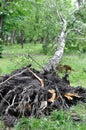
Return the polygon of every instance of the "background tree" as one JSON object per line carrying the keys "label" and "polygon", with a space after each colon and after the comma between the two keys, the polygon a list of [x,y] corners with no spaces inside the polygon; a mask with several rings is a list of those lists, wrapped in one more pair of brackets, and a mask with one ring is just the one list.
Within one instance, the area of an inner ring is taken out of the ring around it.
{"label": "background tree", "polygon": [[[62,46],[63,48],[61,52],[61,56],[59,53],[59,60],[57,59],[55,64],[60,60],[62,56],[65,48],[66,53],[67,52],[73,49],[80,51],[85,51],[85,34],[86,30],[85,21],[86,20],[85,15],[86,10],[85,1],[81,2],[83,3],[78,5],[80,5],[80,8],[77,8],[71,0],[60,0],[62,1],[56,0],[30,0],[20,0],[22,1],[17,0],[13,1],[9,0],[5,1],[2,0],[0,6],[1,13],[0,17],[1,17],[0,25],[1,31],[0,30],[1,36],[3,32],[3,40],[5,44],[11,44],[11,45],[16,43],[21,44],[22,48],[25,42],[30,43],[30,44],[40,42],[38,43],[42,44],[43,49],[43,53],[48,54],[46,53],[50,53],[54,54],[55,50],[61,50],[61,46]],[[63,42],[64,44],[60,45],[60,42]],[[66,42],[66,47],[65,45]],[[2,26],[3,24],[3,28]]]}

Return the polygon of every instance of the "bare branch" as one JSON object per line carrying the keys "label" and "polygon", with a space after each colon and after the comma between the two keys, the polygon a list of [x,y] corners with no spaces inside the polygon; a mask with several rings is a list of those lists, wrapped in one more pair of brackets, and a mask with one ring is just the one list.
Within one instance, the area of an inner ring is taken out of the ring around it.
{"label": "bare branch", "polygon": [[59,16],[60,22],[64,23],[65,21],[65,20],[60,12],[58,10],[56,11],[58,16]]}
{"label": "bare branch", "polygon": [[[14,77],[20,75],[28,69],[25,69],[19,73],[13,75],[9,77],[9,78],[2,82],[0,84],[1,85],[2,85],[7,82]],[[1,87],[1,86],[0,86],[0,87]]]}
{"label": "bare branch", "polygon": [[72,11],[71,12],[69,15],[71,16],[72,15],[79,10],[83,8],[86,4],[85,2],[84,5],[83,3],[80,7],[79,5],[79,8],[76,8]]}
{"label": "bare branch", "polygon": [[36,61],[32,56],[28,54],[28,58],[29,56],[39,67],[43,68],[43,66]]}
{"label": "bare branch", "polygon": [[82,38],[75,37],[71,38],[66,38],[69,40],[74,40],[72,39],[77,40],[81,40],[86,41],[86,38]]}
{"label": "bare branch", "polygon": [[85,34],[81,32],[81,30],[74,28],[70,29],[66,32],[66,35],[68,35],[68,33],[72,32],[70,31],[75,31],[81,35]]}

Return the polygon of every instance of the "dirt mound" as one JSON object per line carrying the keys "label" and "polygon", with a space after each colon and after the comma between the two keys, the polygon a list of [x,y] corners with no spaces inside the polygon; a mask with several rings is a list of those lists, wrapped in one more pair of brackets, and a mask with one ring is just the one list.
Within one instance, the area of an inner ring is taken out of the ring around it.
{"label": "dirt mound", "polygon": [[77,101],[81,101],[86,102],[86,89],[82,88],[81,86],[75,87],[71,87],[68,79],[68,74],[67,74],[62,78],[61,78],[57,75],[55,71],[51,70],[50,72],[46,72],[42,73],[34,69],[29,66],[25,67],[25,68],[17,70],[11,74],[9,75],[1,76],[0,79],[0,115],[6,117],[6,114],[8,119],[9,115],[11,117],[19,118],[23,116],[29,117],[32,116],[39,117],[50,114],[51,111],[55,109],[57,110],[62,107],[63,108],[65,109],[70,107],[72,105],[77,103]]}

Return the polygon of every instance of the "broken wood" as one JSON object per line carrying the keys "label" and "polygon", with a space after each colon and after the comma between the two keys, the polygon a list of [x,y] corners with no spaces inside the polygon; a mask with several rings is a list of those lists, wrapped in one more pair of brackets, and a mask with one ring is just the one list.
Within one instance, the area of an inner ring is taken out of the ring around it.
{"label": "broken wood", "polygon": [[50,90],[48,90],[49,94],[50,92],[51,94],[52,95],[50,99],[48,99],[48,102],[54,102],[56,97],[56,93],[54,89]]}
{"label": "broken wood", "polygon": [[41,87],[44,87],[44,83],[43,79],[42,79],[38,76],[29,68],[28,67],[29,72],[30,72],[38,79],[41,84]]}
{"label": "broken wood", "polygon": [[73,100],[73,97],[81,98],[79,97],[82,97],[77,94],[79,93],[66,93],[68,94],[63,95],[69,99],[67,100]]}

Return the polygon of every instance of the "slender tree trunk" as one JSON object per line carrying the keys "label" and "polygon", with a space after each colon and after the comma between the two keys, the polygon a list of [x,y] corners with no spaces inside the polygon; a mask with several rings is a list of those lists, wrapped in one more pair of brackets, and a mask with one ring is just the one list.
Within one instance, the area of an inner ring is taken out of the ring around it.
{"label": "slender tree trunk", "polygon": [[10,41],[12,45],[14,43],[15,39],[15,35],[16,31],[14,29],[11,34],[11,41]]}
{"label": "slender tree trunk", "polygon": [[[3,20],[3,14],[0,14],[0,38],[2,38],[2,32]],[[2,5],[0,2],[0,7],[1,9]]]}
{"label": "slender tree trunk", "polygon": [[66,31],[67,23],[65,19],[63,22],[63,27],[58,40],[59,45],[58,46],[56,50],[56,51],[53,56],[50,60],[47,65],[44,66],[44,70],[51,71],[49,70],[54,69],[55,70],[63,55],[66,41],[66,34],[67,36]]}
{"label": "slender tree trunk", "polygon": [[2,37],[2,29],[3,19],[2,15],[0,15],[0,37]]}
{"label": "slender tree trunk", "polygon": [[23,30],[21,30],[20,34],[21,32],[20,39],[21,47],[24,48],[25,39],[25,35]]}
{"label": "slender tree trunk", "polygon": [[[6,16],[2,13],[1,15],[0,13],[0,38],[3,39],[2,36],[3,38],[3,30],[2,32],[4,23],[4,16]],[[4,4],[4,6],[1,1],[0,3],[0,8],[2,8],[2,10],[5,10],[5,8],[7,5],[8,0],[4,0],[4,2],[3,0]]]}

